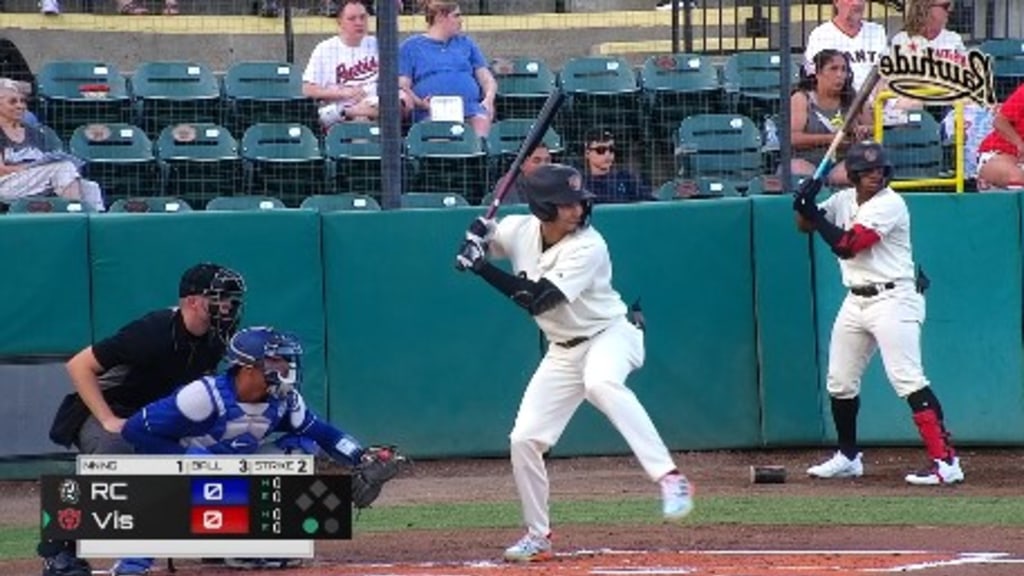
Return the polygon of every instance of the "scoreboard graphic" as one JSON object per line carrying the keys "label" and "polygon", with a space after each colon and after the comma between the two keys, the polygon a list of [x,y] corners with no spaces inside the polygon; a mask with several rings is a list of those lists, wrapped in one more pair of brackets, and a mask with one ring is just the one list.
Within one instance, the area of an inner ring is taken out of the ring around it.
{"label": "scoreboard graphic", "polygon": [[346,475],[314,475],[313,457],[273,456],[219,457],[79,456],[77,475],[49,475],[41,478],[41,538],[78,541],[78,551],[83,557],[121,555],[170,555],[184,557],[211,555],[211,550],[226,555],[274,556],[274,550],[291,557],[311,557],[313,539],[351,539],[351,478]]}

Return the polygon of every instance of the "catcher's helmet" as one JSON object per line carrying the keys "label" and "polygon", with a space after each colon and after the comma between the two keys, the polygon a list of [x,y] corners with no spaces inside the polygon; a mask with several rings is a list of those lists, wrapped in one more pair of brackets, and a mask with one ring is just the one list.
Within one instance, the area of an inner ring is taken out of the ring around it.
{"label": "catcher's helmet", "polygon": [[583,204],[584,214],[579,226],[583,227],[587,225],[592,207],[593,194],[582,187],[582,175],[575,168],[561,164],[549,164],[538,167],[532,174],[524,177],[526,197],[530,210],[538,219],[548,222],[555,220],[558,214],[557,207],[579,203]]}
{"label": "catcher's helmet", "polygon": [[230,340],[226,354],[229,364],[233,366],[262,368],[270,394],[284,398],[294,389],[298,388],[301,381],[301,364],[302,348],[297,338],[290,334],[279,332],[271,327],[260,326],[247,328],[238,331]]}
{"label": "catcher's helmet", "polygon": [[892,176],[893,169],[887,158],[886,153],[882,145],[871,140],[865,140],[854,144],[850,147],[844,159],[847,172],[851,181],[857,184],[861,173],[880,168],[884,170],[885,187]]}
{"label": "catcher's helmet", "polygon": [[241,318],[244,296],[246,289],[243,277],[237,272],[229,268],[211,263],[201,263],[186,270],[181,278],[179,286],[179,297],[185,297],[194,295],[206,297],[209,301],[208,311],[211,325],[210,336],[219,338],[226,343],[236,331]]}

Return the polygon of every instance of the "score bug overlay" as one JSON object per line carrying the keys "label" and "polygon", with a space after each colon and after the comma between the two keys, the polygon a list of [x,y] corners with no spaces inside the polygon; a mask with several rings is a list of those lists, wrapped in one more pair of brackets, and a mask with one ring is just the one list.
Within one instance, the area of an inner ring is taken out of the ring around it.
{"label": "score bug overlay", "polygon": [[313,457],[209,457],[193,458],[146,456],[102,457],[79,457],[78,475],[57,475],[41,477],[41,535],[43,539],[76,540],[81,557],[148,556],[202,557],[207,556],[313,557],[313,539],[351,539],[351,478],[346,475],[314,475]]}

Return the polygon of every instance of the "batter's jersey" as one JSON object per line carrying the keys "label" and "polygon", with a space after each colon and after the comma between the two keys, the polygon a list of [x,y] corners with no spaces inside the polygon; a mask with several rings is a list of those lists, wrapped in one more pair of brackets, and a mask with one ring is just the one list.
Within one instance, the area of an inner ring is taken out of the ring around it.
{"label": "batter's jersey", "polygon": [[885,28],[879,24],[864,21],[856,35],[850,37],[830,20],[814,28],[809,35],[805,52],[805,69],[809,72],[814,72],[813,58],[819,52],[825,49],[833,49],[844,53],[849,57],[854,77],[853,84],[855,90],[859,90],[873,66],[878,64],[882,56],[888,52],[888,41]]}
{"label": "batter's jersey", "polygon": [[863,204],[857,204],[855,189],[851,187],[835,193],[818,206],[826,211],[826,218],[841,228],[849,230],[856,224],[872,230],[880,236],[880,241],[850,258],[839,260],[844,285],[848,287],[861,286],[914,279],[915,273],[912,250],[909,212],[903,197],[887,186]]}
{"label": "batter's jersey", "polygon": [[543,251],[539,219],[531,215],[510,215],[500,221],[490,248],[492,256],[509,258],[515,273],[534,281],[546,278],[564,294],[567,301],[535,317],[540,328],[550,342],[563,342],[579,337],[592,337],[625,316],[627,309],[619,294],[612,288],[612,266],[606,242],[594,228],[589,226],[570,234],[553,246]]}

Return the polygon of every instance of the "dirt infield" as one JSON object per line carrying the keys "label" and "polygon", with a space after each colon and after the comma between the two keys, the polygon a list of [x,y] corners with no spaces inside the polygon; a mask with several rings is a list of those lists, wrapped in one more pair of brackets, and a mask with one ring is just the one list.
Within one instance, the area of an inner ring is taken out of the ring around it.
{"label": "dirt infield", "polygon": [[[358,534],[353,541],[317,543],[317,560],[279,573],[294,576],[332,575],[469,576],[491,573],[512,576],[524,574],[582,575],[587,574],[690,574],[700,576],[843,576],[856,574],[913,572],[925,576],[1019,576],[1024,574],[1024,529],[1020,526],[849,526],[838,517],[825,526],[652,524],[559,525],[554,517],[556,560],[526,567],[500,564],[500,551],[521,535],[516,529],[428,530]],[[938,495],[1024,497],[1024,484],[1020,480],[1024,457],[1020,451],[962,451],[961,458],[968,478],[965,484],[956,487],[922,488],[905,486],[902,476],[922,463],[920,450],[875,449],[865,453],[866,477],[854,480],[814,481],[802,475],[805,468],[827,454],[823,451],[686,453],[676,459],[697,486],[698,506],[702,495],[764,496],[881,496],[920,495],[935,491]],[[515,500],[509,464],[503,460],[417,462],[414,474],[391,483],[378,505]],[[655,503],[658,489],[644,480],[638,464],[631,458],[552,459],[550,467],[553,500],[619,498],[649,495]],[[25,525],[35,521],[38,504],[34,484],[0,484],[0,516],[6,524],[23,518]],[[790,476],[786,484],[752,485],[749,480],[749,465],[785,465]],[[222,576],[239,572],[182,559],[175,563],[181,573]],[[38,564],[34,559],[0,563],[0,576],[38,574]],[[97,559],[95,568],[109,566]]]}

